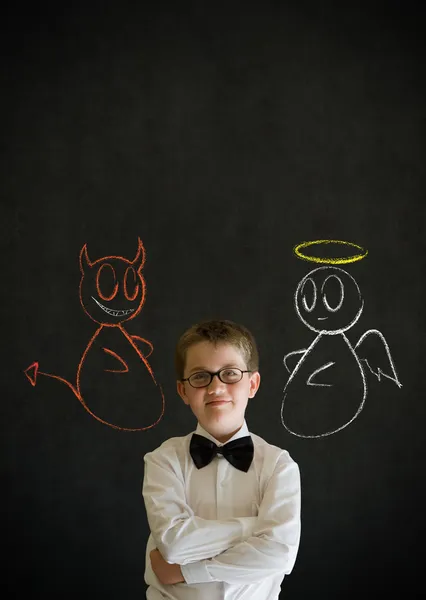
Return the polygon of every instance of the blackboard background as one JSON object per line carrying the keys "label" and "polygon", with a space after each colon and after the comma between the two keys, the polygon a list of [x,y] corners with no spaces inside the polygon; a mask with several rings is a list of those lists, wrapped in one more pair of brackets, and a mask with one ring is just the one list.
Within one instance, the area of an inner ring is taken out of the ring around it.
{"label": "blackboard background", "polygon": [[[293,574],[284,580],[283,598],[332,598],[404,594],[407,588],[423,589],[425,395],[424,390],[424,295],[425,91],[423,14],[410,3],[330,4],[297,2],[157,4],[90,2],[6,8],[2,20],[2,213],[1,224],[3,321],[2,480],[4,576],[8,597],[23,597],[24,589],[47,598],[85,596],[128,599],[144,597],[144,555],[148,529],[140,491],[144,454],[172,435],[184,435],[195,427],[195,419],[176,394],[172,358],[176,338],[189,325],[205,317],[225,317],[247,324],[257,338],[261,355],[262,387],[246,413],[249,428],[272,443],[287,448],[300,465],[303,484],[303,531],[299,556]],[[309,440],[292,437],[281,425],[279,414],[286,374],[282,362],[285,353],[312,342],[312,333],[297,319],[292,302],[296,285],[312,266],[294,257],[292,247],[300,241],[320,238],[351,240],[369,249],[368,258],[347,268],[362,289],[366,310],[348,337],[355,342],[365,329],[379,328],[388,341],[403,387],[369,378],[369,396],[361,415],[346,429],[322,440]],[[133,259],[139,235],[146,246],[146,301],[141,314],[128,326],[130,332],[150,339],[156,347],[150,361],[167,397],[165,417],[155,429],[140,433],[121,433],[94,421],[66,387],[47,378],[32,389],[22,370],[37,359],[46,370],[74,381],[77,363],[95,327],[78,303],[79,251],[86,242],[92,260],[115,253]]]}

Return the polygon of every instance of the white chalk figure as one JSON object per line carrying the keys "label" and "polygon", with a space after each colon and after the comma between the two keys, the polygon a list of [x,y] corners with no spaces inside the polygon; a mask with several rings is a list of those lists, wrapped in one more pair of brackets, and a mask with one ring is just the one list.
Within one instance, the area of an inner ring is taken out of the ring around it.
{"label": "white chalk figure", "polygon": [[367,396],[366,367],[380,380],[382,376],[392,380],[398,387],[402,387],[397,375],[388,345],[382,333],[376,329],[367,330],[353,347],[345,334],[360,318],[364,305],[359,288],[354,278],[343,269],[333,266],[323,266],[310,271],[299,283],[294,296],[295,309],[302,322],[317,335],[309,347],[290,352],[284,356],[284,364],[290,375],[285,387],[281,410],[282,425],[292,434],[304,438],[319,438],[333,434],[347,427],[361,412]]}

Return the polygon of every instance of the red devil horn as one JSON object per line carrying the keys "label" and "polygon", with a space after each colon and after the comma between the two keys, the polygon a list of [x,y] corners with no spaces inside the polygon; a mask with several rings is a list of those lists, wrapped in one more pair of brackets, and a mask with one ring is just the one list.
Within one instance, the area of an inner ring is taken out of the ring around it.
{"label": "red devil horn", "polygon": [[85,243],[81,250],[80,255],[80,268],[83,275],[84,275],[86,267],[87,268],[91,268],[92,264],[88,256],[87,250],[87,246]]}
{"label": "red devil horn", "polygon": [[146,256],[145,249],[142,242],[140,238],[138,238],[138,250],[135,258],[132,263],[132,264],[135,268],[137,271],[141,270],[144,265]]}

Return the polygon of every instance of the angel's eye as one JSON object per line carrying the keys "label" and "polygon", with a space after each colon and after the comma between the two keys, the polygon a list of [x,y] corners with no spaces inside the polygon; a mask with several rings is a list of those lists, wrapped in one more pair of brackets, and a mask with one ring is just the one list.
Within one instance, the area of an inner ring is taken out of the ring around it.
{"label": "angel's eye", "polygon": [[344,287],[343,283],[339,277],[333,274],[327,277],[323,283],[321,290],[322,294],[322,298],[324,305],[329,312],[337,312],[341,307],[343,303],[344,297]]}
{"label": "angel's eye", "polygon": [[312,278],[307,278],[304,283],[301,290],[302,302],[303,307],[307,312],[311,312],[315,307],[317,299],[317,292],[315,283]]}

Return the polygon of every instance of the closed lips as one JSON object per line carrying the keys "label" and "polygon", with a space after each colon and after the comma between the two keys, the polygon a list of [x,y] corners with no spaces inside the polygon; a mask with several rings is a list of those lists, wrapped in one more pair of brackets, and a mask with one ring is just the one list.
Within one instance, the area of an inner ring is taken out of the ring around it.
{"label": "closed lips", "polygon": [[211,401],[210,401],[206,404],[217,403],[226,403],[230,401],[222,400],[213,400]]}

